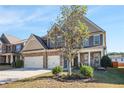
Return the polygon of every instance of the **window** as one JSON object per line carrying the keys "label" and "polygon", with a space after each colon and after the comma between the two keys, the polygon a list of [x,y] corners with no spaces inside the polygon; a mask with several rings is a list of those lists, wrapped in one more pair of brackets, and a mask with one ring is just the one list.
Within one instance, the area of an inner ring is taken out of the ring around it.
{"label": "window", "polygon": [[13,46],[8,45],[10,46],[6,46],[6,50],[7,54],[9,52],[11,52],[11,47]]}
{"label": "window", "polygon": [[16,52],[22,51],[21,50],[21,45],[16,45]]}
{"label": "window", "polygon": [[57,46],[62,46],[64,42],[64,40],[62,36],[57,36],[57,39],[56,43],[57,41]]}
{"label": "window", "polygon": [[100,35],[94,35],[93,38],[93,44],[96,45],[100,45]]}
{"label": "window", "polygon": [[62,42],[62,36],[57,36],[57,40],[58,42]]}
{"label": "window", "polygon": [[123,58],[121,58],[121,61],[123,61]]}
{"label": "window", "polygon": [[84,48],[85,47],[88,47],[89,45],[89,39],[85,39],[83,43]]}

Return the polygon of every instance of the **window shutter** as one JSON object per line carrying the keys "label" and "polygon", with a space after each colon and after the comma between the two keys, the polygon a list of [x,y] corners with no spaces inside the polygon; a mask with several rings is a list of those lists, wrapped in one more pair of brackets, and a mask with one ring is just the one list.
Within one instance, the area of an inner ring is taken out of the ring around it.
{"label": "window shutter", "polygon": [[100,34],[100,45],[103,45],[103,34]]}

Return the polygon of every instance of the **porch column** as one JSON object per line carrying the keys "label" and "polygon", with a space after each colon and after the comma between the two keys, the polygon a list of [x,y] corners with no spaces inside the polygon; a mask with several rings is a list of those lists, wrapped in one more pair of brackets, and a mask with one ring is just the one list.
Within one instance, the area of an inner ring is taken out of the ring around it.
{"label": "porch column", "polygon": [[71,65],[74,66],[74,59],[72,59],[72,61]]}
{"label": "porch column", "polygon": [[91,59],[90,61],[91,56],[90,58],[90,52],[88,52],[88,64],[90,67],[91,63],[90,65],[91,61],[90,63]]}
{"label": "porch column", "polygon": [[99,59],[99,66],[101,66],[100,62],[102,57],[105,55],[102,49]]}
{"label": "porch column", "polygon": [[11,64],[13,61],[13,55],[11,53]]}
{"label": "porch column", "polygon": [[6,55],[6,63],[10,63],[8,62],[9,60],[8,59],[8,55]]}
{"label": "porch column", "polygon": [[60,66],[64,67],[64,59],[62,54],[60,57]]}
{"label": "porch column", "polygon": [[22,55],[20,55],[20,60],[23,60]]}
{"label": "porch column", "polygon": [[81,64],[80,59],[80,51],[78,54],[78,65],[80,68],[80,62]]}
{"label": "porch column", "polygon": [[101,58],[104,56],[103,51],[101,51]]}

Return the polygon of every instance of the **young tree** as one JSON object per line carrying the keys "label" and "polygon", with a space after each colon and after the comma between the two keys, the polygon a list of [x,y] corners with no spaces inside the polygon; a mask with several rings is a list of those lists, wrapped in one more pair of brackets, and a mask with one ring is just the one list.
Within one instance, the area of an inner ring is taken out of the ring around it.
{"label": "young tree", "polygon": [[63,55],[68,61],[68,71],[70,76],[71,74],[71,65],[72,61],[75,57],[77,54],[79,50],[83,45],[84,39],[85,41],[88,37],[89,33],[88,28],[85,24],[85,23],[82,22],[82,20],[85,14],[86,14],[87,8],[86,6],[77,6],[73,5],[71,6],[62,6],[60,10],[60,14],[57,20],[57,24],[59,25],[61,30],[63,30],[64,34],[63,35],[65,44],[62,50],[63,51]]}

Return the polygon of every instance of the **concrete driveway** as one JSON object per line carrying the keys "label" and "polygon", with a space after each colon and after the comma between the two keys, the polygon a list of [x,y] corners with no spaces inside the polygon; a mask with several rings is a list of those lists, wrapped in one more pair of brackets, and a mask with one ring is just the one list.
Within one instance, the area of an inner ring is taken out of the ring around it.
{"label": "concrete driveway", "polygon": [[0,84],[4,84],[7,83],[19,80],[26,78],[27,78],[38,75],[46,73],[52,71],[50,70],[37,69],[25,68],[20,68],[18,69],[13,69],[0,71]]}

